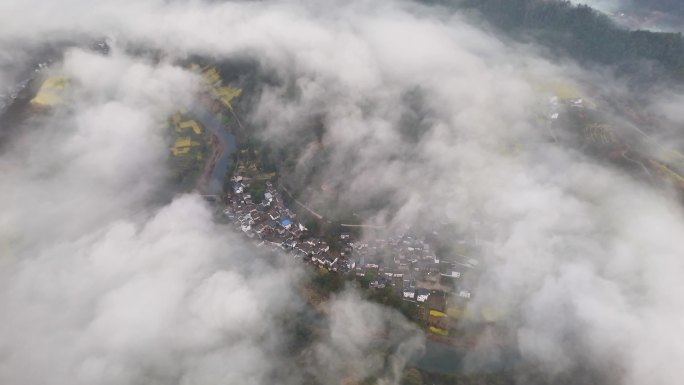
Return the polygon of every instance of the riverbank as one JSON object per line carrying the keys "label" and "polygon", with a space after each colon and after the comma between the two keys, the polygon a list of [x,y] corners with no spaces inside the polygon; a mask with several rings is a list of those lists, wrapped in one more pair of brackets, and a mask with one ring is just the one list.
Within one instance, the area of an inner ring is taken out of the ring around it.
{"label": "riverbank", "polygon": [[222,123],[218,118],[204,107],[201,104],[197,109],[197,120],[207,129],[212,133],[213,143],[214,150],[200,181],[200,189],[203,194],[210,195],[219,195],[223,193],[224,181],[230,157],[237,149],[235,136]]}

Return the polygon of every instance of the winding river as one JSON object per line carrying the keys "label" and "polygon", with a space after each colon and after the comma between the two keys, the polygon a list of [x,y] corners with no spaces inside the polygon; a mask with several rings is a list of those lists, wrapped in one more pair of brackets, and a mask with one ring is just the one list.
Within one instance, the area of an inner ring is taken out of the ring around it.
{"label": "winding river", "polygon": [[222,151],[219,157],[216,161],[209,175],[204,193],[210,195],[217,195],[222,193],[226,173],[230,157],[237,149],[235,136],[230,132],[226,128],[219,119],[205,108],[200,106],[197,111],[197,117],[202,126],[211,131],[219,141]]}

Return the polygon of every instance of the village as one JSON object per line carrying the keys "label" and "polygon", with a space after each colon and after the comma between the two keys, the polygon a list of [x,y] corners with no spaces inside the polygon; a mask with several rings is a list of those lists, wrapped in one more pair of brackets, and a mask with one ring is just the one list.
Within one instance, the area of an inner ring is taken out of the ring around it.
{"label": "village", "polygon": [[[444,338],[448,344],[458,322],[464,319],[489,322],[493,321],[493,312],[481,311],[475,315],[467,306],[472,299],[478,273],[478,256],[463,253],[455,258],[440,258],[433,242],[408,230],[400,234],[359,234],[351,231],[336,233],[334,246],[308,228],[299,220],[297,212],[288,207],[282,193],[287,189],[277,183],[278,177],[273,170],[264,170],[260,148],[246,147],[236,148],[234,134],[241,126],[230,102],[240,95],[241,90],[226,85],[215,67],[200,67],[192,63],[189,68],[201,74],[206,81],[209,91],[201,96],[200,101],[193,111],[179,110],[167,122],[171,139],[170,156],[175,177],[180,187],[194,186],[214,203],[222,218],[259,248],[267,249],[294,262],[307,264],[326,274],[336,274],[361,283],[361,287],[367,290],[389,292],[413,310],[413,320],[419,322],[436,338]],[[63,90],[68,82],[64,78],[55,77],[46,79],[31,104],[38,106],[54,106],[62,102]],[[476,237],[466,235],[462,242],[478,243]],[[234,168],[226,173],[229,163]]]}
{"label": "village", "polygon": [[[431,338],[452,345],[463,345],[463,339],[456,339],[458,323],[464,320],[480,323],[494,322],[494,312],[481,310],[476,313],[468,307],[480,273],[477,248],[478,238],[467,230],[460,241],[465,251],[440,258],[435,240],[414,233],[408,228],[398,234],[385,231],[363,233],[340,227],[333,231],[313,231],[306,226],[312,219],[304,220],[293,207],[306,209],[301,215],[312,213],[314,220],[323,221],[321,217],[293,197],[283,184],[273,165],[269,165],[263,149],[244,140],[248,132],[240,123],[231,103],[242,90],[225,85],[216,67],[200,67],[193,64],[190,68],[201,73],[210,87],[194,112],[182,111],[172,117],[170,131],[175,139],[171,152],[175,170],[189,182],[196,181],[196,187],[214,206],[220,220],[248,239],[255,247],[267,250],[294,263],[303,263],[311,267],[320,275],[333,275],[356,283],[370,295],[391,296],[393,306],[402,308],[405,315],[425,329]],[[436,229],[422,229],[436,235]],[[206,163],[200,177],[201,163]],[[207,147],[213,148],[212,157]]]}
{"label": "village", "polygon": [[306,263],[327,274],[337,274],[364,282],[366,290],[388,290],[416,309],[416,318],[430,333],[434,338],[449,341],[448,337],[458,321],[467,318],[474,320],[483,316],[468,313],[467,304],[473,297],[472,287],[478,264],[477,259],[440,260],[430,242],[409,233],[390,236],[356,239],[351,232],[344,232],[338,235],[336,251],[322,238],[312,236],[309,230],[298,220],[296,212],[287,207],[279,189],[270,180],[265,182],[263,198],[250,193],[254,179],[238,174],[231,177],[229,190],[223,198],[220,212],[237,232],[241,233],[259,248],[265,248],[292,261]]}

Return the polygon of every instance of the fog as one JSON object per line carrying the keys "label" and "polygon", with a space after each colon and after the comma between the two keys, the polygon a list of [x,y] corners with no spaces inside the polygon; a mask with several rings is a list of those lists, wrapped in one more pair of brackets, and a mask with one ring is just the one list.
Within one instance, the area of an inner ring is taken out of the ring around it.
{"label": "fog", "polygon": [[611,12],[624,11],[632,3],[628,0],[590,0],[577,3],[586,4],[592,7],[605,12]]}
{"label": "fog", "polygon": [[[568,84],[589,100],[626,97],[629,91],[606,72],[594,73],[569,60],[551,57],[542,48],[510,41],[456,11],[407,2],[333,1],[235,2],[171,1],[9,1],[1,3],[0,85],[7,88],[18,77],[11,69],[33,49],[66,41],[88,42],[106,37],[113,49],[106,57],[76,46],[49,70],[72,78],[68,107],[31,117],[0,156],[3,179],[0,190],[0,382],[16,384],[301,383],[307,375],[324,384],[378,376],[380,383],[397,383],[407,359],[422,352],[423,338],[397,313],[365,301],[351,289],[326,303],[324,331],[303,357],[288,356],[289,332],[282,318],[308,310],[297,289],[308,277],[301,267],[263,255],[226,227],[214,223],[210,207],[196,194],[169,197],[162,121],[179,108],[190,105],[202,83],[176,61],[196,54],[219,60],[249,57],[279,82],[259,86],[247,124],[260,129],[262,139],[278,149],[296,145],[316,121],[325,128],[320,143],[326,158],[318,177],[336,191],[333,198],[312,188],[305,197],[311,204],[365,210],[378,199],[384,204],[366,212],[366,221],[396,232],[408,225],[429,229],[445,220],[466,228],[481,222],[488,232],[482,273],[471,308],[495,308],[500,322],[511,331],[523,361],[540,369],[551,380],[588,372],[589,381],[607,384],[678,384],[684,350],[674,339],[684,331],[684,298],[682,291],[684,218],[674,188],[652,185],[548,135],[546,111],[552,83]],[[682,97],[675,88],[646,99],[659,124],[673,131],[684,121],[675,101]],[[495,347],[485,346],[468,357],[468,370],[476,371],[501,357]],[[293,179],[308,173],[317,151],[310,146],[301,151]],[[395,357],[384,363],[370,337],[381,333]],[[146,59],[131,52],[154,51]]]}
{"label": "fog", "polygon": [[588,0],[584,1],[573,1],[577,4],[585,4],[594,8],[611,16],[614,21],[628,29],[635,29],[670,32],[681,32],[682,28],[682,17],[684,17],[684,8],[679,0]]}

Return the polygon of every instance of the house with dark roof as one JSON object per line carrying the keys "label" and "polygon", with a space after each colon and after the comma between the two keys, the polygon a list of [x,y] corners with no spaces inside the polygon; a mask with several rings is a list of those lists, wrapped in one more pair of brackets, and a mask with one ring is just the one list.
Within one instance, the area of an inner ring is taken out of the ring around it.
{"label": "house with dark roof", "polygon": [[403,291],[403,298],[407,299],[411,299],[411,300],[415,299],[415,295],[416,295],[415,289],[411,288],[405,288]]}
{"label": "house with dark roof", "polygon": [[418,288],[416,289],[415,290],[415,297],[418,302],[426,302],[428,299],[430,295],[430,290],[422,288]]}

